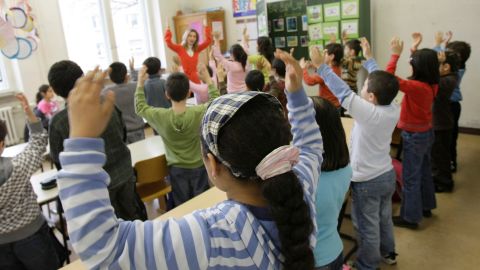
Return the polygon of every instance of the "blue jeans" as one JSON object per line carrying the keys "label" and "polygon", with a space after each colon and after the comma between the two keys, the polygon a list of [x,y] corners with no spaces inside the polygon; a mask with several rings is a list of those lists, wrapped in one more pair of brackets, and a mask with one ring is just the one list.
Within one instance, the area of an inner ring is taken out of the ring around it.
{"label": "blue jeans", "polygon": [[314,270],[342,270],[343,266],[343,253],[341,252],[337,258],[335,260],[328,264],[323,266],[317,267],[316,266]]}
{"label": "blue jeans", "polygon": [[425,132],[410,132],[402,131],[403,147],[403,197],[400,215],[406,221],[414,223],[419,223],[423,217],[422,210],[431,210],[436,208],[435,190],[432,177],[431,162],[431,153],[434,136],[433,129]]}
{"label": "blue jeans", "polygon": [[53,240],[47,224],[45,223],[36,233],[21,240],[14,242],[0,245],[0,269],[17,270],[54,270],[60,268],[60,262],[56,252],[54,240]]}
{"label": "blue jeans", "polygon": [[357,258],[355,265],[359,270],[368,269],[376,269],[381,260],[381,256],[395,251],[392,216],[391,199],[396,187],[394,170],[393,169],[375,178],[365,182],[352,182],[352,193],[353,197],[352,206],[352,218],[353,224],[357,232],[357,239],[359,246],[357,253]]}
{"label": "blue jeans", "polygon": [[174,205],[177,206],[185,202],[202,193],[210,188],[209,184],[209,180],[207,172],[203,165],[198,168],[189,169],[172,166],[169,167],[169,180],[172,187],[172,193],[173,197]]}

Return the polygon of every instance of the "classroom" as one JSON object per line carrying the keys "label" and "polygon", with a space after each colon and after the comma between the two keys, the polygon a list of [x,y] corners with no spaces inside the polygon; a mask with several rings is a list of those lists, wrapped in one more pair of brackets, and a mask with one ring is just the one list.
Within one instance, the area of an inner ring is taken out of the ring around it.
{"label": "classroom", "polygon": [[480,245],[478,200],[480,168],[474,163],[480,159],[480,117],[478,113],[480,74],[480,37],[472,28],[480,23],[480,1],[414,0],[177,0],[1,0],[0,12],[0,270],[61,269],[266,269],[371,270],[474,269],[479,263]]}

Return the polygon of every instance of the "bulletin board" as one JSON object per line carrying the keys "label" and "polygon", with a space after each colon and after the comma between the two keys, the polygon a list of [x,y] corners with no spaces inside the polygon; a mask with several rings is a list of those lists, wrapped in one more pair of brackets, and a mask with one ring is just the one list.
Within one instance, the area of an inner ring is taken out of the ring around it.
{"label": "bulletin board", "polygon": [[346,30],[348,39],[363,37],[367,37],[370,41],[370,28],[371,24],[370,19],[370,0],[306,0],[307,21],[309,29],[309,45],[316,45],[322,48],[328,43],[331,34],[335,34],[338,43],[341,41],[342,32]]}
{"label": "bulletin board", "polygon": [[[308,58],[308,46],[315,45],[322,48],[327,44],[330,37],[329,33],[334,33],[337,38],[337,42],[341,42],[341,37],[342,29],[346,29],[348,38],[366,37],[370,40],[370,0],[306,0],[300,1],[296,0],[286,0],[286,1],[266,3],[266,17],[269,35],[275,47],[288,51],[292,48],[296,49],[293,56],[297,59],[304,57]],[[258,0],[257,5],[257,17],[259,12]]]}

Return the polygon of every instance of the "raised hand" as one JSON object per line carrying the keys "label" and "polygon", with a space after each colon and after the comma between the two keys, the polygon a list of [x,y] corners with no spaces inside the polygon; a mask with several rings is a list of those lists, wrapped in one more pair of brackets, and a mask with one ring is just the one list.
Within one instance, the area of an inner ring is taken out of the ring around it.
{"label": "raised hand", "polygon": [[368,60],[372,58],[373,58],[372,51],[371,52],[371,47],[367,38],[363,37],[361,39],[360,37],[361,45],[364,57]]}
{"label": "raised hand", "polygon": [[296,49],[292,47],[290,50],[290,52],[289,52],[292,57],[293,55],[295,50]]}
{"label": "raised hand", "polygon": [[275,57],[279,58],[281,60],[285,63],[286,67],[285,86],[287,91],[291,92],[291,93],[300,91],[303,87],[303,71],[298,62],[288,53],[282,50],[277,49],[275,53]]}
{"label": "raised hand", "polygon": [[422,34],[418,32],[414,32],[413,34],[412,32],[412,42],[411,51],[413,52],[417,50],[423,39],[423,38]]}
{"label": "raised hand", "polygon": [[453,32],[451,31],[447,31],[445,35],[446,35],[445,46],[448,45],[448,44],[452,38],[453,36]]}
{"label": "raised hand", "polygon": [[101,92],[103,88],[105,77],[108,75],[106,71],[102,72],[97,66],[94,71],[87,72],[87,75],[78,80],[75,87],[70,93],[68,99],[68,111],[70,130],[70,138],[82,137],[91,138],[99,137],[105,129],[111,117],[111,114],[114,108],[115,97],[113,91],[108,91],[102,99]]}
{"label": "raised hand", "polygon": [[401,52],[402,54],[404,44],[402,40],[401,40],[397,37],[395,37],[391,40],[390,45],[392,53],[397,55],[401,55]]}
{"label": "raised hand", "polygon": [[247,42],[249,41],[249,36],[246,24],[245,24],[242,32],[242,36],[244,41]]}
{"label": "raised hand", "polygon": [[129,60],[129,66],[130,70],[134,70],[134,57],[132,56]]}
{"label": "raised hand", "polygon": [[199,64],[197,68],[199,77],[203,82],[209,85],[212,84],[212,80],[208,71],[205,64]]}
{"label": "raised hand", "polygon": [[147,66],[143,65],[138,74],[137,85],[137,87],[143,87],[145,82],[148,78],[147,70],[148,70]]}
{"label": "raised hand", "polygon": [[444,33],[442,31],[438,31],[437,33],[436,31],[434,38],[435,42],[435,46],[439,46],[447,39],[444,39]]}
{"label": "raised hand", "polygon": [[223,82],[225,81],[226,73],[226,72],[224,68],[223,64],[219,63],[217,66],[216,73],[217,71],[217,78],[219,82]]}
{"label": "raised hand", "polygon": [[336,35],[334,33],[330,33],[329,36],[329,43],[331,44],[336,43]]}
{"label": "raised hand", "polygon": [[15,96],[20,102],[23,110],[30,123],[38,122],[39,120],[35,115],[32,110],[29,104],[28,100],[24,94],[20,93]]}
{"label": "raised hand", "polygon": [[342,33],[342,37],[341,35],[342,42],[345,44],[346,43],[348,39],[347,30],[343,30]]}
{"label": "raised hand", "polygon": [[325,56],[326,52],[324,49],[324,51],[320,51],[318,47],[314,46],[312,46],[309,51],[311,62],[315,68],[317,68],[324,64],[327,59]]}

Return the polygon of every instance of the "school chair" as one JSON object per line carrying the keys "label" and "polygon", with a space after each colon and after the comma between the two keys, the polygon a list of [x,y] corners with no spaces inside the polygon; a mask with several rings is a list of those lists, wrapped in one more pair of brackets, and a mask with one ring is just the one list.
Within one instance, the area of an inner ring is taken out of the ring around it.
{"label": "school chair", "polygon": [[166,200],[166,195],[171,192],[171,186],[164,180],[168,174],[168,169],[165,155],[161,155],[153,158],[137,162],[134,166],[137,179],[136,188],[138,194],[144,203],[150,202],[156,199],[159,199],[159,205],[162,210],[167,211]]}

